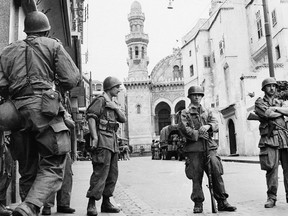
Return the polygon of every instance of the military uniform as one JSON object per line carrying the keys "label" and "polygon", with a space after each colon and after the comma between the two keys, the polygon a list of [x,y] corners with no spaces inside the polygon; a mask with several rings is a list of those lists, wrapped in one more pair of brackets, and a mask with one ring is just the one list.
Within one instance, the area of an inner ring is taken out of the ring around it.
{"label": "military uniform", "polygon": [[95,99],[87,109],[87,119],[92,118],[96,120],[98,136],[98,145],[96,149],[91,152],[93,171],[90,181],[90,186],[87,193],[87,198],[93,198],[96,200],[100,200],[102,195],[105,197],[112,197],[118,177],[118,159],[119,147],[116,132],[118,128],[117,117],[115,111],[105,106],[106,101],[111,101],[105,91],[103,94]]}
{"label": "military uniform", "polygon": [[228,196],[225,190],[224,183],[222,177],[223,173],[223,169],[220,157],[219,156],[216,151],[218,147],[211,137],[207,140],[199,138],[199,134],[198,129],[203,125],[211,125],[210,131],[211,133],[218,130],[218,124],[217,120],[210,111],[206,109],[201,106],[198,108],[191,104],[188,109],[182,111],[180,115],[180,121],[178,125],[180,132],[185,136],[187,140],[184,146],[183,150],[187,158],[185,166],[185,172],[188,179],[192,179],[193,183],[193,188],[191,198],[195,203],[202,203],[204,200],[204,196],[202,188],[202,182],[204,171],[207,173],[206,159],[205,146],[206,141],[209,150],[209,154],[211,162],[211,166],[213,178],[213,187],[215,199],[219,202],[220,201],[224,201]]}
{"label": "military uniform", "polygon": [[[23,118],[23,129],[19,131],[13,131],[11,135],[11,151],[13,158],[19,162],[19,168],[20,178],[19,182],[21,199],[25,202],[21,206],[19,211],[29,211],[25,205],[29,203],[40,208],[49,196],[56,191],[60,189],[63,178],[63,172],[66,161],[66,153],[70,151],[70,139],[69,130],[65,125],[63,118],[63,113],[61,108],[56,116],[50,116],[44,115],[41,111],[42,95],[45,90],[52,89],[56,78],[59,85],[63,91],[67,91],[76,86],[80,79],[80,73],[70,56],[59,42],[48,37],[28,36],[27,40],[35,47],[33,48],[24,41],[17,41],[11,44],[4,49],[1,55],[0,64],[0,86],[2,94],[8,93]],[[1,96],[7,97],[6,94]]]}
{"label": "military uniform", "polygon": [[[284,102],[275,98],[270,102],[266,95],[262,98],[258,98],[255,103],[255,111],[258,116],[262,119],[259,126],[260,136],[260,140],[258,146],[260,148],[260,152],[259,157],[260,161],[261,169],[266,171],[267,197],[275,201],[277,200],[278,178],[278,172],[279,161],[280,159],[283,170],[284,178],[284,183],[286,194],[286,198],[288,202],[288,141],[287,132],[282,129],[281,127],[286,128],[284,116],[277,117],[272,119],[267,116],[266,110],[271,107],[282,107]],[[274,122],[282,127],[275,126],[273,123]]]}

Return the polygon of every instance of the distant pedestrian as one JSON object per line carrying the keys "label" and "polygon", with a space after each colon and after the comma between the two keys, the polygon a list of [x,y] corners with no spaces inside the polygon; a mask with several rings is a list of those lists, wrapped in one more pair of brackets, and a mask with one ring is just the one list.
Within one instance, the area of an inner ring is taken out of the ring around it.
{"label": "distant pedestrian", "polygon": [[191,102],[188,108],[182,111],[179,119],[178,128],[187,140],[184,146],[184,150],[187,157],[185,170],[187,178],[192,180],[193,186],[191,198],[194,203],[194,213],[203,213],[203,206],[204,196],[202,188],[202,185],[204,170],[208,176],[207,167],[208,163],[211,163],[214,197],[218,204],[218,211],[235,211],[236,207],[230,205],[227,201],[228,195],[225,190],[223,178],[222,179],[223,172],[223,168],[220,157],[217,153],[218,146],[212,139],[212,133],[218,130],[218,124],[217,119],[213,116],[212,112],[205,108],[200,104],[204,94],[204,89],[199,86],[191,86],[188,91],[188,97]]}
{"label": "distant pedestrian", "polygon": [[90,186],[86,195],[89,199],[87,209],[87,216],[95,216],[98,214],[96,209],[95,202],[99,200],[103,197],[101,208],[101,212],[116,213],[120,212],[120,209],[112,204],[109,199],[113,194],[118,177],[118,157],[119,149],[116,132],[119,126],[118,122],[123,123],[126,121],[125,114],[121,111],[119,106],[111,99],[117,96],[120,91],[121,82],[116,77],[107,77],[103,83],[104,93],[94,99],[87,109],[87,115],[88,123],[91,135],[91,151],[93,170],[90,181]]}
{"label": "distant pedestrian", "polygon": [[123,148],[124,158],[124,160],[130,160],[130,150],[128,146],[128,144],[125,144]]}
{"label": "distant pedestrian", "polygon": [[48,37],[51,28],[48,18],[43,12],[35,11],[27,14],[24,21],[24,31],[27,35],[26,39],[16,41],[5,47],[0,56],[0,95],[6,99],[11,98],[23,119],[23,129],[16,131],[12,131],[11,138],[10,148],[13,159],[18,161],[20,174],[19,185],[20,195],[22,202],[17,206],[13,212],[13,216],[37,216],[40,210],[47,198],[60,189],[62,183],[65,164],[67,158],[66,154],[70,151],[70,135],[69,130],[65,124],[63,115],[64,110],[60,93],[53,89],[57,84],[64,92],[68,91],[77,86],[80,80],[80,74],[78,69],[70,56],[59,41]]}
{"label": "distant pedestrian", "polygon": [[287,129],[285,123],[285,116],[288,116],[288,107],[283,107],[283,101],[276,98],[277,87],[277,83],[275,78],[270,77],[263,80],[262,85],[262,90],[265,94],[263,98],[258,98],[255,103],[255,113],[261,118],[259,127],[260,133],[260,140],[258,146],[260,149],[260,154],[259,154],[261,169],[266,171],[267,197],[267,201],[264,205],[265,208],[271,208],[276,205],[278,184],[278,174],[279,158],[283,169],[284,183],[286,194],[286,201],[288,204],[288,144]]}

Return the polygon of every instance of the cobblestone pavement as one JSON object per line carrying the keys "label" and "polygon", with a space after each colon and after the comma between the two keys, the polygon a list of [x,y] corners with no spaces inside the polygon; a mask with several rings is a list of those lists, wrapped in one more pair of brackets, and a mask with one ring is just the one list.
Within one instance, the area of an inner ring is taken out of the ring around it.
{"label": "cobblestone pavement", "polygon": [[[211,213],[210,198],[207,192],[209,190],[204,190],[206,199],[203,205],[203,213],[198,215],[212,215],[253,216],[281,216],[288,215],[288,205],[285,201],[285,194],[283,184],[283,177],[281,173],[281,168],[279,171],[279,185],[278,200],[275,207],[271,209],[264,208],[265,196],[265,182],[264,177],[265,173],[260,170],[258,165],[239,163],[225,162],[226,174],[226,182],[230,192],[231,197],[228,201],[237,207],[237,212],[219,212],[215,214]],[[152,192],[143,179],[151,178],[150,181],[156,181],[150,175],[147,170],[155,168],[152,167],[156,162],[152,165],[148,160],[143,158],[144,159],[137,159],[131,164],[120,164],[123,174],[125,171],[125,177],[122,176],[121,180],[117,184],[114,196],[116,203],[120,204],[123,213],[127,216],[189,216],[193,215],[193,203],[179,206],[179,205],[175,208],[170,204],[166,207],[157,208],[157,206],[151,203],[151,200],[165,199],[165,196],[154,192],[159,190],[153,188]],[[131,180],[132,176],[139,176],[139,173],[137,173],[139,169],[145,169],[145,178],[138,178],[136,182]],[[150,200],[142,194],[144,190],[143,187],[153,196]],[[183,202],[187,201],[186,194],[183,198]],[[158,162],[157,166],[159,166],[163,166],[162,162]],[[138,187],[142,187],[141,191]],[[173,195],[170,199],[174,199]],[[159,187],[164,187],[159,184]],[[174,186],[177,191],[179,190]],[[165,174],[159,174],[162,176]]]}

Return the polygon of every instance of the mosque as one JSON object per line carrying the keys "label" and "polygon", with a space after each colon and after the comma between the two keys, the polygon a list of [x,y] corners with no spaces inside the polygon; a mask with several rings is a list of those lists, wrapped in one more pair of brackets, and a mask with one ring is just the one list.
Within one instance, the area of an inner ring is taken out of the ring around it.
{"label": "mosque", "polygon": [[184,92],[184,85],[182,59],[180,49],[174,49],[172,54],[165,57],[156,64],[150,74],[147,68],[149,62],[148,47],[149,39],[148,34],[144,34],[144,26],[145,16],[142,11],[141,4],[137,1],[133,1],[130,12],[128,15],[128,19],[130,26],[130,32],[125,39],[128,50],[128,54],[127,63],[129,67],[128,76],[124,81],[124,85],[126,89],[127,102],[129,141],[130,145],[144,145],[151,144],[152,139],[159,139],[160,130],[165,126],[171,124],[175,124],[176,113],[185,108],[185,100],[187,104]]}

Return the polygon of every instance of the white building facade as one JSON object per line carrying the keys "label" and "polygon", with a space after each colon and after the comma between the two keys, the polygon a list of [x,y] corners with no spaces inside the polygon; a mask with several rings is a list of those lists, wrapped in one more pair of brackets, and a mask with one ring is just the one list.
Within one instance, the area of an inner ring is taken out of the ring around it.
{"label": "white building facade", "polygon": [[[192,85],[202,85],[205,89],[205,97],[202,105],[213,108],[219,121],[219,133],[214,136],[219,142],[219,153],[225,155],[257,155],[259,151],[258,149],[259,133],[257,121],[247,121],[248,113],[254,110],[254,103],[257,98],[264,95],[261,89],[261,83],[263,79],[269,77],[269,72],[265,33],[262,0],[229,0],[220,2],[211,0],[210,18],[199,20],[195,27],[182,38],[182,42],[183,70],[186,96],[188,88]],[[285,81],[288,77],[288,59],[287,55],[288,41],[288,0],[274,0],[268,1],[269,15],[271,26],[275,76],[278,81]]]}

